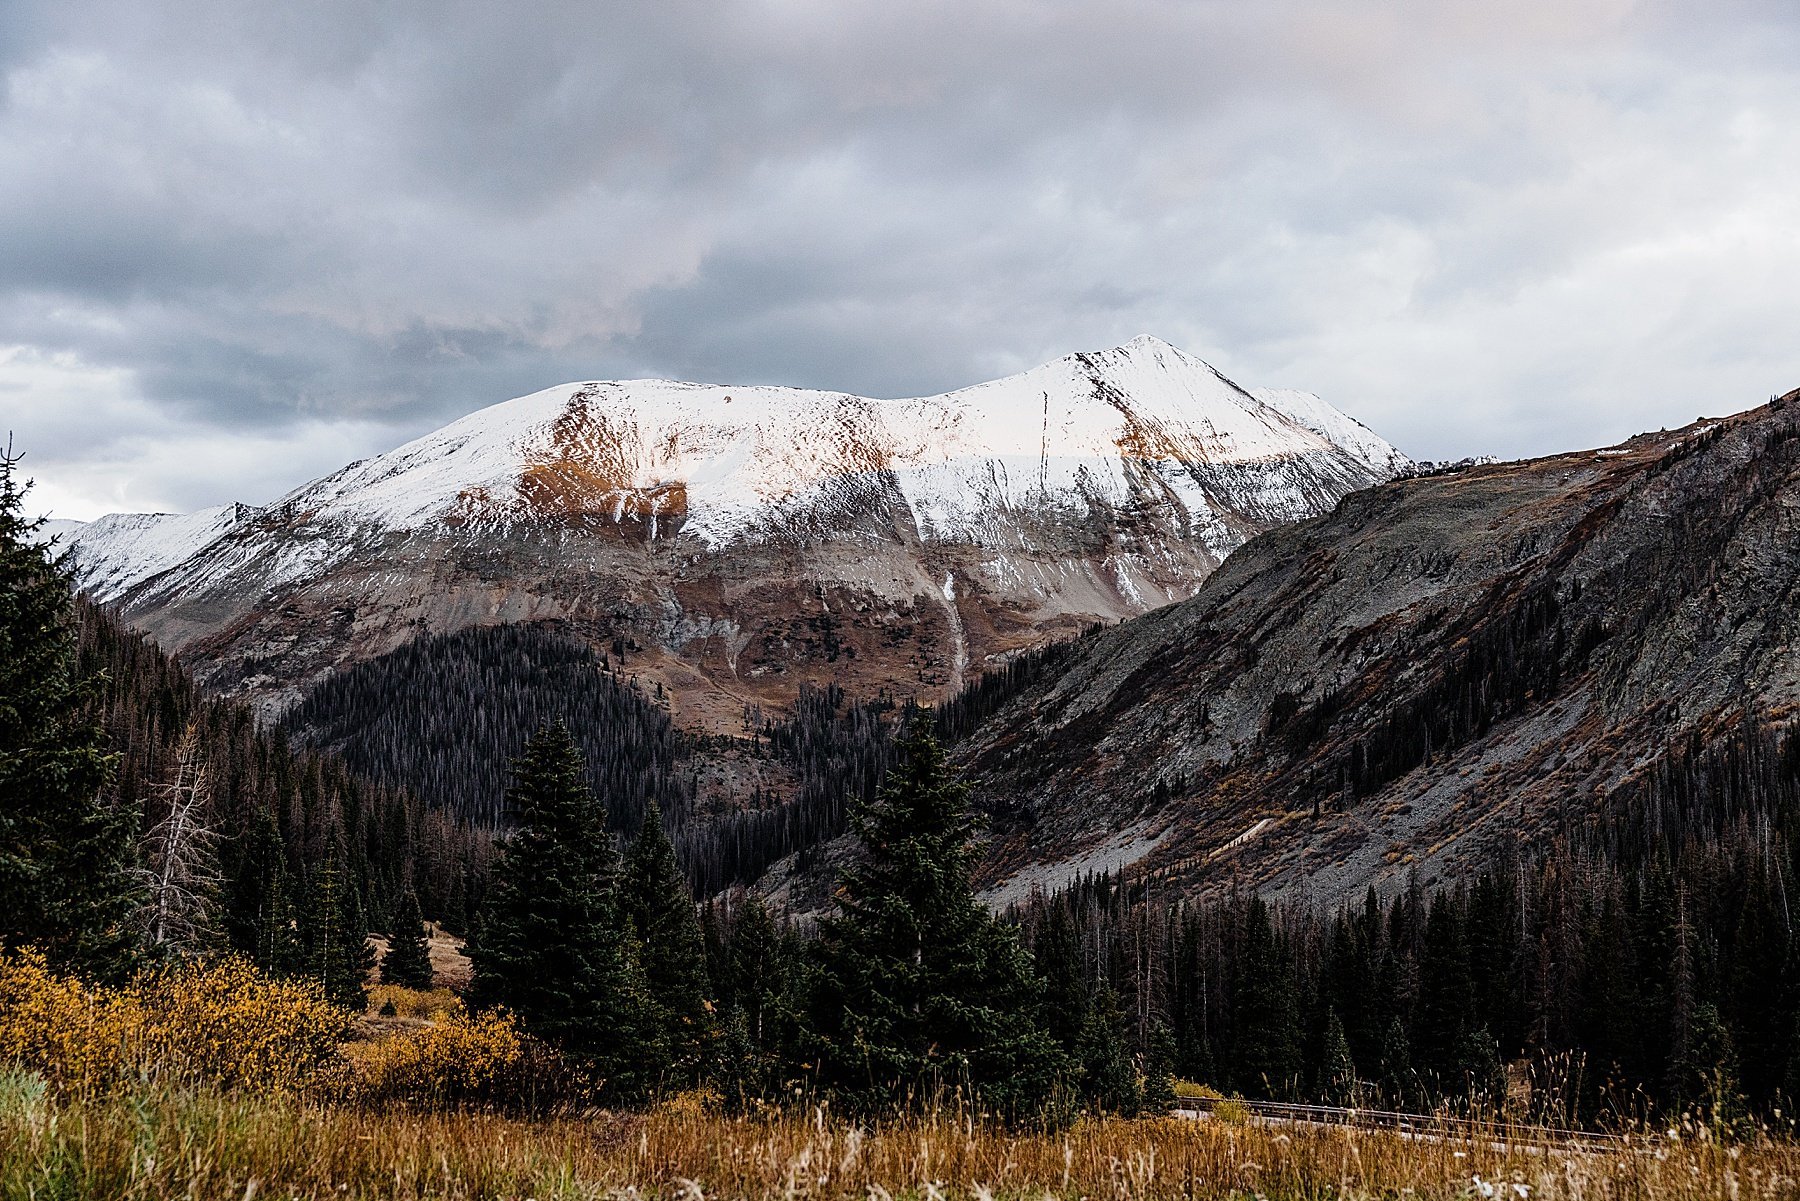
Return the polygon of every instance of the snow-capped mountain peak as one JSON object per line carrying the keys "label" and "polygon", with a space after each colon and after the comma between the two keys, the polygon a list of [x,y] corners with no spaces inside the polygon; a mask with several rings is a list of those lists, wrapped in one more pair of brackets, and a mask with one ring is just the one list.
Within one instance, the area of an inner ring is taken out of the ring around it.
{"label": "snow-capped mountain peak", "polygon": [[[869,655],[892,655],[894,637],[937,639],[915,661],[944,660],[942,681],[960,681],[964,667],[1081,622],[1121,617],[1189,595],[1229,552],[1264,528],[1325,512],[1346,492],[1391,477],[1406,460],[1384,441],[1313,396],[1247,392],[1203,362],[1153,337],[1067,356],[1016,375],[933,396],[879,399],[821,390],[649,380],[572,382],[497,404],[298,489],[261,511],[233,507],[180,517],[108,517],[72,534],[87,586],[171,640],[255,641],[250,629],[281,605],[298,612],[309,596],[370,645],[386,645],[416,628],[557,614],[633,629],[632,637],[680,655],[696,636],[736,648],[706,671],[786,673],[797,635],[782,632],[787,603],[744,600],[769,589],[812,589],[792,604],[890,615]],[[310,667],[359,652],[333,641],[302,641]],[[749,670],[739,658],[755,644],[768,662]],[[919,605],[943,615],[943,631],[918,616]],[[270,649],[261,643],[245,662],[266,663]]]}

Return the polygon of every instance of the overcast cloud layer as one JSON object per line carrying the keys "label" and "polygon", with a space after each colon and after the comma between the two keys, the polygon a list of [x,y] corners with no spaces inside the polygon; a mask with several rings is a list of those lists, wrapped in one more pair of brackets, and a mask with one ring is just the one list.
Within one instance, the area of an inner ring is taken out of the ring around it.
{"label": "overcast cloud layer", "polygon": [[63,516],[258,501],[483,405],[569,379],[652,375],[908,395],[945,390],[1150,332],[1249,384],[1313,389],[1420,458],[1548,453],[1746,407],[1800,384],[1800,24],[1792,0],[1632,3],[1627,0],[1279,0],[948,3],[834,0],[632,4],[104,2],[5,0],[0,18],[0,423],[14,431],[47,505]]}

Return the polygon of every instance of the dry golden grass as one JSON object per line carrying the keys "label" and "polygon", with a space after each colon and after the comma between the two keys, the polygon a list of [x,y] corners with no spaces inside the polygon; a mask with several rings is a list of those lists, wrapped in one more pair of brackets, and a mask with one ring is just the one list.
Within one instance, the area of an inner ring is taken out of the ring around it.
{"label": "dry golden grass", "polygon": [[949,1118],[912,1120],[869,1131],[813,1112],[734,1119],[676,1105],[645,1114],[530,1121],[487,1114],[431,1114],[324,1106],[277,1098],[155,1092],[59,1103],[15,1079],[0,1078],[0,1197],[135,1197],[641,1198],[1031,1198],[1245,1197],[1310,1198],[1498,1196],[1546,1201],[1567,1198],[1755,1198],[1796,1196],[1800,1153],[1791,1142],[1724,1147],[1706,1141],[1660,1144],[1598,1154],[1569,1150],[1500,1152],[1488,1146],[1447,1141],[1405,1141],[1391,1134],[1312,1128],[1234,1127],[1177,1119],[1081,1123],[1064,1133],[1020,1134]]}

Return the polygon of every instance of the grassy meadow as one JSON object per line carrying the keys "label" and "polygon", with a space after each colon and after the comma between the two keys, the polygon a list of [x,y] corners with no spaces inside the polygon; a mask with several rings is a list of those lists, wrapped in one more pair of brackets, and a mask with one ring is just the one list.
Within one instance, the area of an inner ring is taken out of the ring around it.
{"label": "grassy meadow", "polygon": [[203,1090],[135,1089],[84,1100],[58,1101],[16,1074],[0,1094],[0,1194],[7,1198],[632,1198],[1040,1198],[1263,1197],[1269,1198],[1450,1197],[1575,1198],[1751,1198],[1796,1196],[1800,1154],[1791,1142],[1724,1146],[1707,1140],[1666,1141],[1603,1153],[1548,1149],[1512,1151],[1453,1140],[1408,1141],[1387,1132],[1235,1125],[1179,1118],[1081,1122],[1061,1133],[1017,1133],[947,1117],[913,1119],[868,1130],[813,1111],[736,1118],[709,1112],[685,1098],[646,1113],[527,1120],[480,1112],[422,1112]]}
{"label": "grassy meadow", "polygon": [[470,1014],[453,993],[373,988],[368,1015],[353,1021],[312,986],[266,979],[238,960],[170,968],[109,989],[60,976],[31,953],[0,957],[0,1201],[75,1198],[704,1198],[1031,1198],[1513,1198],[1751,1198],[1800,1196],[1800,1143],[1756,1135],[1723,1144],[1702,1128],[1604,1149],[1503,1146],[1490,1137],[1407,1138],[1394,1132],[1261,1124],[1227,1106],[1222,1117],[1082,1120],[1061,1131],[1020,1131],[949,1112],[879,1123],[852,1123],[798,1097],[791,1107],[733,1114],[710,1092],[681,1093],[640,1113],[588,1108],[558,1075],[563,1065],[500,1014]]}

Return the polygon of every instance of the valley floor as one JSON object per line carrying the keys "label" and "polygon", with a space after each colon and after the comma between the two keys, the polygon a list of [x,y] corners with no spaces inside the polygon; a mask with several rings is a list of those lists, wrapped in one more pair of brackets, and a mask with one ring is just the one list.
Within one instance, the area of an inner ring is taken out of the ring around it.
{"label": "valley floor", "polygon": [[434,1115],[301,1104],[280,1099],[155,1091],[59,1105],[40,1094],[0,1095],[0,1196],[8,1198],[642,1198],[936,1198],[1357,1197],[1653,1198],[1792,1197],[1800,1190],[1800,1144],[1764,1141],[1727,1147],[1699,1137],[1598,1152],[1571,1149],[1507,1154],[1481,1139],[1408,1141],[1390,1133],[1168,1119],[1080,1123],[1064,1133],[1020,1134],[948,1118],[905,1122],[870,1133],[817,1111],[731,1119],[679,1101],[654,1112],[531,1121],[479,1113]]}

